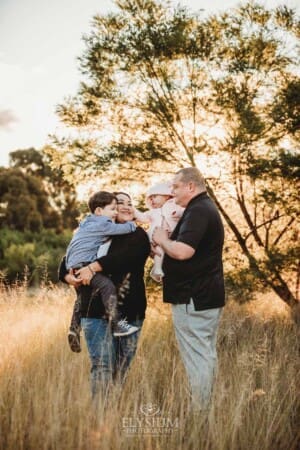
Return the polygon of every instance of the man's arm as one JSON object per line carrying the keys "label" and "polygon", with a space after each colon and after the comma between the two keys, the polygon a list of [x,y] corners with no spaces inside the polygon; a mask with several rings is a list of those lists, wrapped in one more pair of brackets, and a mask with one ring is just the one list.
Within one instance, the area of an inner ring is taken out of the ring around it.
{"label": "man's arm", "polygon": [[189,245],[182,242],[174,241],[168,238],[168,234],[167,231],[161,228],[155,228],[153,235],[153,239],[156,244],[161,246],[161,247],[165,252],[167,254],[171,257],[178,260],[186,260],[191,258],[195,254],[195,249]]}
{"label": "man's arm", "polygon": [[175,240],[169,239],[167,233],[159,228],[154,231],[153,238],[156,243],[161,246],[166,253],[171,257],[178,260],[186,260],[192,258],[197,248],[198,248],[203,237],[207,231],[209,224],[209,216],[205,207],[200,207],[197,204],[197,207],[191,207],[188,211],[186,210],[180,222],[180,228]]}

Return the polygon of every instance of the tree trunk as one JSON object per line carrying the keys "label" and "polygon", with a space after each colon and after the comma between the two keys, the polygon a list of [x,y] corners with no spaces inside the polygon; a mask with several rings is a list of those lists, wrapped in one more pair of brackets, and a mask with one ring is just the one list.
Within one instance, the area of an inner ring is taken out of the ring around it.
{"label": "tree trunk", "polygon": [[214,193],[211,187],[207,186],[208,193],[213,199],[227,223],[230,228],[234,234],[244,254],[247,258],[250,266],[265,283],[278,295],[280,299],[284,301],[290,308],[299,307],[300,303],[290,290],[288,286],[279,273],[276,271],[270,276],[264,271],[260,268],[254,256],[250,252],[247,246],[246,241],[241,234],[238,229],[220,203]]}

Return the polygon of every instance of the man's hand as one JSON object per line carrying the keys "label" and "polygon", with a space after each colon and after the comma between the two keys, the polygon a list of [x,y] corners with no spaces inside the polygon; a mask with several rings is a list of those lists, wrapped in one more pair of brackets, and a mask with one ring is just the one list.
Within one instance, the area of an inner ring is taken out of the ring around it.
{"label": "man's hand", "polygon": [[162,251],[160,247],[159,246],[152,243],[151,246],[151,250],[150,255],[153,259],[155,255],[162,256]]}
{"label": "man's hand", "polygon": [[165,241],[168,239],[168,232],[162,228],[156,227],[158,228],[155,228],[153,233],[152,238],[155,244],[160,245]]}

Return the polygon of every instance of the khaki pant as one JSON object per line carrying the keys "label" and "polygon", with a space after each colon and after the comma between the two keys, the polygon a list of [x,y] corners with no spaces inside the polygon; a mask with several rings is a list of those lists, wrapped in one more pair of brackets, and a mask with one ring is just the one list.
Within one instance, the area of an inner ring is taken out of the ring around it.
{"label": "khaki pant", "polygon": [[195,311],[193,300],[187,305],[172,305],[173,322],[180,353],[187,373],[191,390],[192,410],[195,412],[207,409],[209,406],[217,363],[216,341],[218,326],[221,314],[222,308],[218,308],[200,311]]}

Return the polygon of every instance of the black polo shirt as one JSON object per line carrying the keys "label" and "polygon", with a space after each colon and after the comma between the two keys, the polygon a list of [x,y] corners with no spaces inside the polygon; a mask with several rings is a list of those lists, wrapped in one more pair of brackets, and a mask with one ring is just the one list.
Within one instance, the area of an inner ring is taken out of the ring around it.
{"label": "black polo shirt", "polygon": [[163,270],[165,275],[163,279],[163,290],[164,302],[175,304],[182,304],[189,303],[192,297],[196,310],[202,310],[216,308],[224,306],[225,298],[222,257],[222,251],[224,239],[224,230],[220,215],[214,203],[206,193],[201,193],[193,198],[188,204],[181,218],[169,239],[187,244],[195,249],[195,253],[190,259],[184,260],[177,260],[165,254],[163,262]]}

